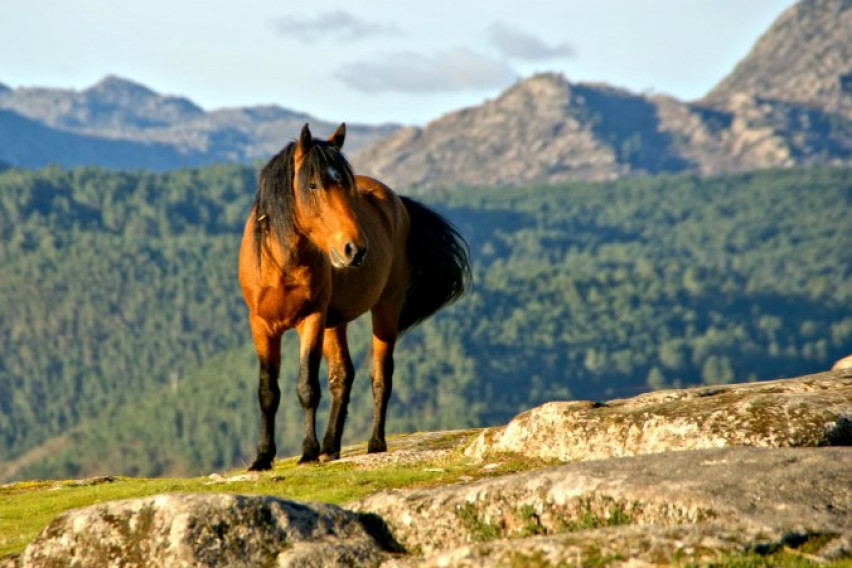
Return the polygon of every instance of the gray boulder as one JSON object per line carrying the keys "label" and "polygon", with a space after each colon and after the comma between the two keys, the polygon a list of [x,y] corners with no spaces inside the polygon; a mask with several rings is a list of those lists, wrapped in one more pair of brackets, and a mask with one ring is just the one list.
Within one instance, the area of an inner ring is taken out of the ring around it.
{"label": "gray boulder", "polygon": [[[423,556],[411,561],[449,565],[491,566],[501,557],[507,565],[518,553],[569,562],[582,550],[587,556],[617,554],[623,559],[658,563],[676,560],[687,551],[694,560],[720,552],[768,549],[820,535],[823,540],[819,554],[828,557],[849,556],[852,525],[852,448],[725,448],[574,463],[461,485],[380,493],[348,506],[382,516],[398,541],[410,551]],[[542,538],[553,535],[570,535],[565,538]]]}
{"label": "gray boulder", "polygon": [[484,430],[466,451],[466,455],[476,458],[508,452],[532,457],[565,461],[584,461],[673,451],[738,446],[781,447],[808,447],[828,445],[852,445],[852,369],[783,380],[654,392],[627,399],[614,400],[604,403],[582,402],[551,402],[516,416],[507,426]]}
{"label": "gray boulder", "polygon": [[386,555],[362,522],[363,517],[335,506],[321,503],[301,503],[263,496],[215,494],[164,494],[150,497],[111,502],[71,511],[55,519],[24,551],[17,563],[18,567],[72,566],[81,568],[175,566],[205,567],[210,566],[248,567],[263,566],[333,567],[379,565]]}

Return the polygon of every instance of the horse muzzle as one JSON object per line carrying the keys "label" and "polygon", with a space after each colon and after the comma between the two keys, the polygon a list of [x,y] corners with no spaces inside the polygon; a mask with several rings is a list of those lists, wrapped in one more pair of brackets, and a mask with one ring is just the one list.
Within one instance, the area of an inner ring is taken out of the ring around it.
{"label": "horse muzzle", "polygon": [[332,264],[336,268],[355,268],[359,267],[363,264],[367,254],[367,248],[366,244],[359,246],[355,243],[349,240],[342,248],[341,253],[334,247],[330,248],[329,254]]}

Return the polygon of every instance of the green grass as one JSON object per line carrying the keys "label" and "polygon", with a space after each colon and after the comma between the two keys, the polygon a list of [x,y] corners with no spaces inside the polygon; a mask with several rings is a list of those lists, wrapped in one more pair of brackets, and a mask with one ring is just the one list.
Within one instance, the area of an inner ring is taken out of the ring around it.
{"label": "green grass", "polygon": [[[351,462],[335,462],[319,465],[298,465],[296,457],[277,461],[272,471],[247,475],[243,469],[222,474],[218,481],[210,477],[182,478],[97,478],[87,482],[71,481],[27,481],[0,486],[0,557],[18,553],[54,518],[65,511],[107,501],[178,492],[218,492],[248,494],[261,494],[302,501],[317,501],[338,504],[358,499],[383,490],[434,486],[495,476],[542,466],[544,462],[525,460],[495,460],[496,467],[485,468],[486,463],[474,463],[457,451],[447,457],[411,464],[370,466]],[[344,456],[364,451],[357,447],[345,451]],[[405,443],[405,436],[400,436],[396,444]],[[441,446],[439,442],[432,440],[430,444]]]}

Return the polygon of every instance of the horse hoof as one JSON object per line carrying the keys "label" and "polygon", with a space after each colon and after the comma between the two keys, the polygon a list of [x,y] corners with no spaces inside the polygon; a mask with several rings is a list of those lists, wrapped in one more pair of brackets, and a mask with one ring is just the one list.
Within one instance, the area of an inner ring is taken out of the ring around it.
{"label": "horse hoof", "polygon": [[385,440],[371,440],[368,444],[368,450],[367,448],[368,453],[381,453],[387,451],[387,446]]}
{"label": "horse hoof", "polygon": [[298,462],[298,466],[299,465],[313,464],[318,462],[318,456],[314,455],[303,455]]}
{"label": "horse hoof", "polygon": [[333,461],[338,460],[340,456],[338,452],[324,452],[320,454],[319,459],[320,462],[325,463]]}
{"label": "horse hoof", "polygon": [[272,469],[272,460],[264,458],[258,458],[248,469],[248,471],[267,471]]}

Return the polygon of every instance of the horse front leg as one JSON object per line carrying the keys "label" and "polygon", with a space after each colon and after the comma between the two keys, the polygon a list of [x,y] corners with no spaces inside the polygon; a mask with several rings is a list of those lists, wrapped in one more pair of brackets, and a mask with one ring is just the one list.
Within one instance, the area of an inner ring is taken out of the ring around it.
{"label": "horse front leg", "polygon": [[351,387],[354,379],[355,371],[348,348],[346,332],[346,325],[324,331],[323,353],[327,362],[329,373],[328,380],[331,402],[328,426],[323,440],[319,460],[325,462],[335,460],[340,457],[341,442],[350,396]]}
{"label": "horse front leg", "polygon": [[385,436],[385,428],[387,408],[392,390],[392,380],[394,368],[393,353],[396,340],[396,332],[384,332],[376,329],[376,322],[374,317],[374,332],[372,344],[373,354],[371,377],[374,402],[374,416],[372,426],[372,432],[368,445],[368,453],[386,452],[387,448]]}
{"label": "horse front leg", "polygon": [[249,471],[261,471],[271,469],[273,459],[276,453],[275,437],[275,418],[280,400],[280,389],[278,383],[278,379],[280,368],[280,348],[281,334],[272,332],[259,320],[251,321],[251,329],[257,352],[259,364],[258,398],[261,414],[260,436],[257,448],[257,455],[255,460],[249,468]]}
{"label": "horse front leg", "polygon": [[320,390],[318,377],[323,345],[323,337],[325,318],[325,313],[315,313],[304,318],[296,328],[300,337],[300,367],[299,378],[297,387],[298,397],[303,410],[304,436],[302,455],[299,463],[316,462],[319,457],[320,449],[316,434],[316,412],[320,398]]}

